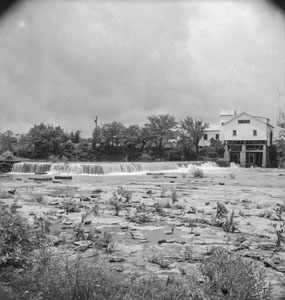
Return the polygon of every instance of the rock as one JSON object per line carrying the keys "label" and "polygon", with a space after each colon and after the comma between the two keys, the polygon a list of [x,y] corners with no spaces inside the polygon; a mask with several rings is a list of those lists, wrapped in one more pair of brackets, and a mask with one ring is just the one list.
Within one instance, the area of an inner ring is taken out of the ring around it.
{"label": "rock", "polygon": [[130,210],[128,215],[130,218],[138,216],[137,215],[137,209],[134,207],[133,206]]}
{"label": "rock", "polygon": [[84,222],[85,225],[89,225],[93,222],[91,220],[87,220]]}
{"label": "rock", "polygon": [[150,189],[149,191],[148,189],[146,193],[149,195],[152,194],[152,190]]}
{"label": "rock", "polygon": [[62,225],[67,225],[68,226],[74,224],[70,221],[65,220],[65,221],[62,222]]}
{"label": "rock", "polygon": [[63,184],[63,182],[59,180],[53,180],[52,183],[61,184]]}
{"label": "rock", "polygon": [[196,210],[197,211],[195,207],[190,207],[190,210],[187,211],[187,213],[192,214],[196,214]]}
{"label": "rock", "polygon": [[251,245],[250,241],[246,240],[244,241],[243,241],[240,245],[236,247],[233,251],[238,251],[246,249],[250,249],[250,245]]}
{"label": "rock", "polygon": [[121,229],[123,230],[127,230],[129,228],[128,224],[120,224]]}
{"label": "rock", "polygon": [[136,231],[134,232],[132,231],[131,233],[132,239],[141,240],[147,240],[145,236],[140,232]]}
{"label": "rock", "polygon": [[246,252],[242,255],[245,257],[254,259],[258,261],[264,260],[263,259],[264,257],[259,253],[255,252],[251,252],[250,251]]}
{"label": "rock", "polygon": [[206,206],[210,205],[210,202],[206,202],[205,204]]}
{"label": "rock", "polygon": [[225,185],[225,183],[220,182],[219,185]]}
{"label": "rock", "polygon": [[89,201],[87,202],[91,201],[91,198],[90,198],[86,196],[83,196],[79,199],[82,201],[86,202]]}
{"label": "rock", "polygon": [[108,261],[112,263],[114,262],[118,263],[119,262],[123,262],[126,260],[122,257],[121,257],[114,256],[110,257]]}
{"label": "rock", "polygon": [[263,261],[264,266],[267,267],[274,269],[276,269],[276,266],[273,261],[269,258],[265,258]]}
{"label": "rock", "polygon": [[273,213],[269,218],[270,220],[275,221],[280,221],[280,219],[277,215]]}
{"label": "rock", "polygon": [[86,240],[82,240],[84,241],[76,241],[72,243],[78,247],[74,248],[75,251],[84,251],[88,249],[92,244],[92,241]]}
{"label": "rock", "polygon": [[54,201],[50,203],[49,204],[54,206],[59,204],[59,202],[58,201]]}
{"label": "rock", "polygon": [[276,268],[278,272],[285,273],[285,266],[279,266]]}

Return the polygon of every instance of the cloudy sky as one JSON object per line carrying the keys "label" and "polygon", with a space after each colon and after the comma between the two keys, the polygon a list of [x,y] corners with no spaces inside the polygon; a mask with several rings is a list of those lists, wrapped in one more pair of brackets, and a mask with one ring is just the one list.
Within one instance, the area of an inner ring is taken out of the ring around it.
{"label": "cloudy sky", "polygon": [[116,120],[128,124],[145,124],[148,115],[170,113],[181,119],[187,115],[214,123],[218,118],[219,111],[223,109],[233,109],[267,117],[276,120],[280,104],[285,102],[285,16],[265,1],[259,0],[244,1],[228,0],[153,1],[149,0],[124,1],[40,0],[25,1],[0,20],[0,132],[11,130],[18,133],[27,132],[33,125],[43,122],[61,126],[68,131],[81,129],[84,136],[91,136],[95,116],[98,115],[99,124]]}

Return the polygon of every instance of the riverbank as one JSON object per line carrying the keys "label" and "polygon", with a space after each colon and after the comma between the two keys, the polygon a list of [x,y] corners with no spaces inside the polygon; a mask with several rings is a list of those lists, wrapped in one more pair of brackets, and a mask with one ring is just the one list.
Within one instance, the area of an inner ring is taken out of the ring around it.
{"label": "riverbank", "polygon": [[[203,169],[201,177],[194,177],[194,172],[162,172],[137,175],[114,176],[104,175],[74,175],[68,180],[53,180],[49,181],[29,179],[30,175],[16,174],[1,178],[1,201],[9,205],[16,203],[18,212],[33,224],[35,216],[47,219],[50,224],[49,238],[53,241],[54,251],[59,252],[65,251],[71,255],[78,252],[78,246],[82,246],[80,252],[86,257],[93,255],[96,242],[84,242],[74,245],[74,235],[80,224],[82,231],[82,241],[91,233],[99,240],[109,233],[112,239],[112,252],[108,253],[103,250],[100,255],[104,256],[123,273],[145,272],[158,274],[162,276],[180,276],[181,270],[189,275],[195,268],[216,247],[222,247],[247,259],[253,261],[266,270],[267,278],[272,284],[275,299],[281,299],[284,294],[285,270],[285,251],[274,251],[277,240],[276,230],[270,224],[282,225],[277,209],[284,205],[284,170],[251,168],[252,169],[208,167]],[[235,227],[225,231],[224,222],[234,211],[233,223]],[[220,218],[216,215],[220,204],[225,207],[224,216]],[[82,214],[87,215],[82,224]],[[116,202],[118,205],[118,215],[116,216]],[[280,217],[285,218],[284,211]],[[164,266],[158,262],[164,262]]]}

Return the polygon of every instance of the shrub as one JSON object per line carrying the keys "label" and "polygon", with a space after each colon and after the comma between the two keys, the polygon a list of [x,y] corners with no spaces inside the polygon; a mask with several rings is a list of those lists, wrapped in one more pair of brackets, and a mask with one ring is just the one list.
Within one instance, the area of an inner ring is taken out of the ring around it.
{"label": "shrub", "polygon": [[223,204],[219,202],[217,203],[216,214],[216,218],[220,219],[226,217],[226,214],[227,216],[228,211],[224,204]]}
{"label": "shrub", "polygon": [[279,251],[282,250],[282,243],[285,243],[285,222],[284,220],[283,224],[279,224],[279,227],[277,223],[270,223],[269,225],[273,227],[276,233],[277,238],[275,247],[275,251]]}
{"label": "shrub", "polygon": [[109,202],[111,206],[113,206],[115,210],[115,216],[118,216],[120,211],[121,209],[122,211],[122,202],[121,204],[119,197],[118,199],[118,194],[115,192],[114,192],[112,197]]}
{"label": "shrub", "polygon": [[172,200],[172,204],[176,204],[174,203],[179,201],[178,200],[177,192],[174,188],[171,193]]}
{"label": "shrub", "polygon": [[204,173],[202,169],[198,168],[195,168],[192,173],[195,178],[203,178],[204,177]]}
{"label": "shrub", "polygon": [[163,205],[157,202],[153,204],[155,205],[154,206],[156,213],[160,215],[161,216],[165,216],[166,214],[164,208],[163,210]]}
{"label": "shrub", "polygon": [[126,202],[128,203],[131,200],[132,196],[132,192],[123,188],[124,187],[120,186],[117,188],[117,192],[118,196],[123,197],[124,197]]}
{"label": "shrub", "polygon": [[0,272],[9,267],[16,268],[22,268],[26,265],[31,252],[36,248],[40,247],[45,241],[45,236],[42,228],[40,227],[36,229],[30,228],[23,218],[16,214],[11,214],[6,207],[0,207]]}
{"label": "shrub", "polygon": [[244,300],[249,299],[254,300],[267,299],[271,292],[271,285],[266,282],[266,274],[265,270],[258,267],[256,263],[248,261],[236,254],[229,254],[225,249],[218,248],[212,253],[213,254],[200,265],[200,270],[207,280],[208,284],[207,294],[213,299]]}
{"label": "shrub", "polygon": [[222,226],[225,232],[229,232],[233,233],[237,230],[238,224],[238,222],[234,221],[234,209],[230,214],[229,216],[226,216],[225,220]]}

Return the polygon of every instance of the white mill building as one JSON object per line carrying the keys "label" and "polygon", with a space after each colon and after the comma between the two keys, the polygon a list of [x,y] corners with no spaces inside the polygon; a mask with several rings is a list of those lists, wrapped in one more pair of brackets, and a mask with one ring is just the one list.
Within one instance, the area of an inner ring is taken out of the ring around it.
{"label": "white mill building", "polygon": [[204,133],[204,137],[200,140],[199,145],[201,147],[210,146],[211,139],[219,140],[225,144],[225,149],[224,158],[228,161],[238,163],[243,167],[250,166],[254,166],[265,167],[268,160],[268,147],[272,145],[273,133],[274,127],[268,122],[271,121],[267,118],[251,115],[244,112],[238,115],[237,115],[235,110],[226,110],[220,112],[220,120],[218,125],[209,125]]}

